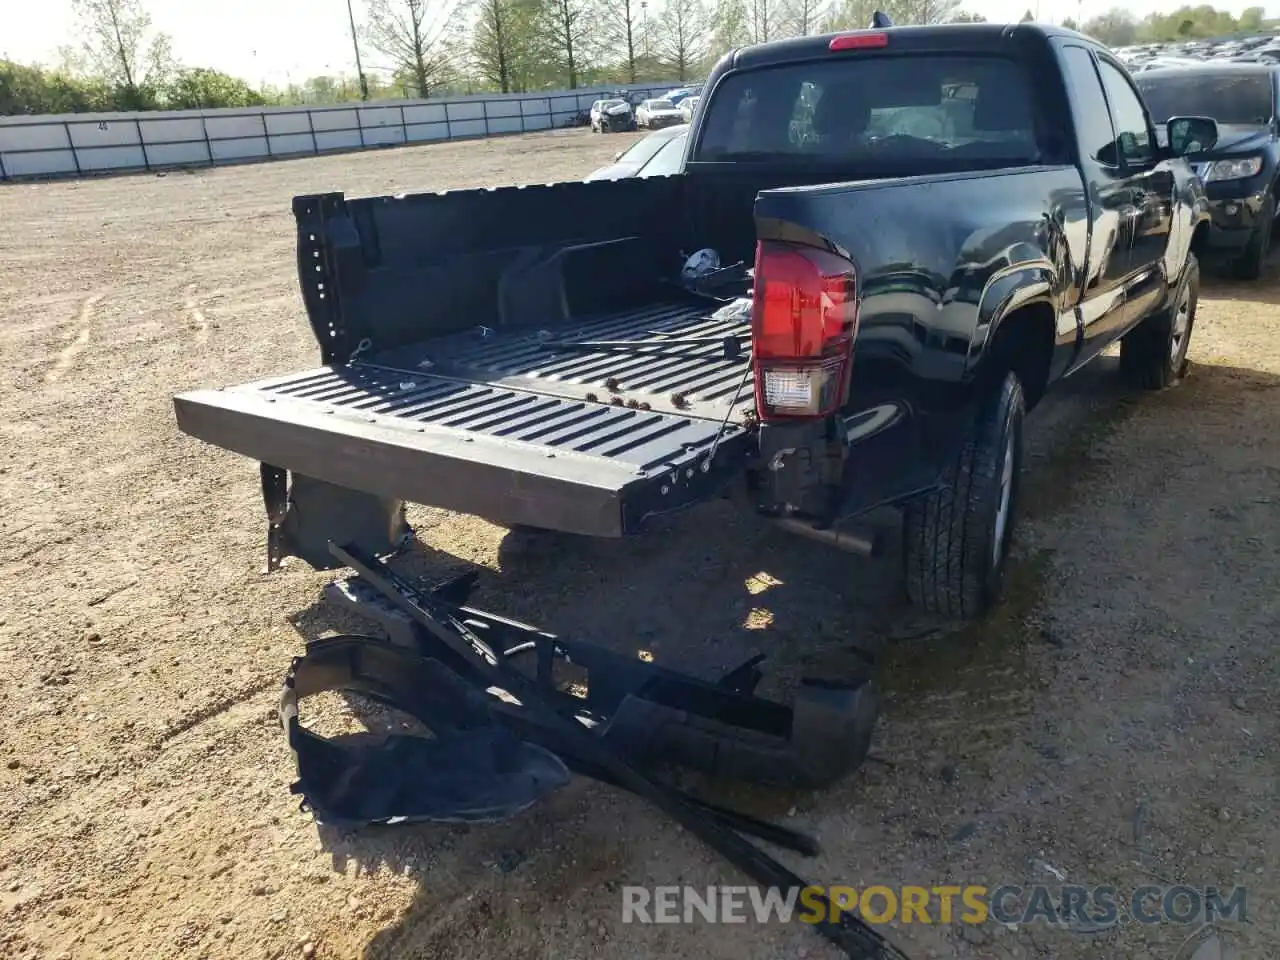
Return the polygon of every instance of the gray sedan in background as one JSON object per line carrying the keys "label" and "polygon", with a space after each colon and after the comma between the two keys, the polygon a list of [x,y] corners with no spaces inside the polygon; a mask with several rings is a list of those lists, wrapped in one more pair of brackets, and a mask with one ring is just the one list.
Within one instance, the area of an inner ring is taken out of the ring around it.
{"label": "gray sedan in background", "polygon": [[679,173],[682,168],[684,151],[689,125],[683,124],[657,130],[637,141],[626,150],[616,155],[614,163],[595,171],[584,179],[589,181],[644,177]]}

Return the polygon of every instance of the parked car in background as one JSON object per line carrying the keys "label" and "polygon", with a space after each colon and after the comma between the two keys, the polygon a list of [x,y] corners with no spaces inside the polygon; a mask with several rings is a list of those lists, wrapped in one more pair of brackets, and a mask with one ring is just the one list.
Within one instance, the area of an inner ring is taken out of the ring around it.
{"label": "parked car in background", "polygon": [[1280,37],[1271,32],[1263,32],[1255,35],[1174,41],[1120,47],[1111,51],[1134,73],[1197,62],[1242,62],[1271,63],[1280,60]]}
{"label": "parked car in background", "polygon": [[682,123],[684,119],[679,107],[670,101],[659,98],[644,100],[636,109],[636,122],[639,127],[657,129]]}
{"label": "parked car in background", "polygon": [[681,113],[685,123],[691,123],[693,113],[697,105],[701,98],[700,95],[693,95],[683,99],[679,104],[678,108]]}
{"label": "parked car in background", "polygon": [[617,155],[614,163],[597,170],[584,179],[589,181],[620,179],[632,177],[647,177],[679,173],[682,169],[684,149],[687,141],[688,125],[666,127],[655,131],[635,142],[631,147]]}
{"label": "parked car in background", "polygon": [[626,131],[637,129],[633,108],[626,100],[619,98],[599,100],[593,103],[590,114],[592,132],[603,132]]}
{"label": "parked car in background", "polygon": [[701,93],[701,85],[677,88],[668,91],[662,95],[662,99],[666,100],[678,106],[685,98]]}
{"label": "parked car in background", "polygon": [[1135,74],[1158,69],[1169,69],[1184,66],[1193,66],[1203,62],[1189,57],[1176,57],[1163,56],[1127,65],[1130,72]]}
{"label": "parked car in background", "polygon": [[1204,182],[1212,217],[1207,259],[1231,268],[1242,279],[1257,279],[1266,261],[1277,214],[1277,180],[1280,175],[1280,140],[1277,123],[1280,82],[1280,67],[1263,64],[1210,62],[1172,69],[1147,70],[1136,74],[1134,78],[1161,137],[1168,137],[1162,127],[1171,116],[1206,116],[1216,120],[1220,136],[1210,149],[1196,150],[1193,145],[1171,144],[1176,149],[1181,148]]}

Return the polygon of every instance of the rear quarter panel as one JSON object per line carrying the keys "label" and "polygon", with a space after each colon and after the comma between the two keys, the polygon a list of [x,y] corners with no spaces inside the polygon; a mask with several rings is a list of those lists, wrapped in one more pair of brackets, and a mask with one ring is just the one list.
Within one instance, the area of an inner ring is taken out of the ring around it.
{"label": "rear quarter panel", "polygon": [[[971,375],[991,332],[1012,309],[1037,300],[1051,304],[1064,334],[1074,330],[1078,286],[1088,241],[1089,215],[1081,177],[1076,167],[1040,167],[771,190],[760,193],[754,210],[758,237],[832,246],[856,265],[860,304],[852,405],[856,409],[860,393],[871,394],[894,385],[916,393],[918,402],[953,404]],[[1064,352],[1075,349],[1075,337],[1061,337]]]}

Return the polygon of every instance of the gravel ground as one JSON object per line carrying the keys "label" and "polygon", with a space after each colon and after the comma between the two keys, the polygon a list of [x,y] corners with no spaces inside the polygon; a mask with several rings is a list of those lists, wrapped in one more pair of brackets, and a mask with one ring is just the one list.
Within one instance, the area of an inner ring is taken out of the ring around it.
{"label": "gravel ground", "polygon": [[[578,177],[605,163],[631,139],[571,132],[156,176],[8,186],[0,189],[0,410],[0,708],[0,954],[7,958],[334,958],[835,957],[802,926],[622,926],[618,883],[742,883],[726,865],[634,798],[580,781],[513,822],[488,827],[391,829],[350,835],[318,830],[290,797],[291,763],[273,716],[277,686],[291,654],[334,621],[319,600],[327,576],[297,566],[262,577],[264,527],[254,465],[177,434],[171,394],[309,367],[316,357],[294,280],[291,195],[338,188],[354,195]],[[1246,957],[1275,956],[1280,843],[1276,827],[1277,629],[1280,624],[1280,280],[1244,286],[1206,283],[1184,384],[1156,396],[1125,393],[1107,357],[1032,416],[1025,508],[1007,602],[988,619],[955,634],[904,609],[893,560],[874,565],[765,530],[721,504],[704,509],[666,536],[630,544],[549,542],[503,550],[504,530],[476,519],[417,508],[411,515],[425,547],[408,562],[422,573],[475,564],[487,570],[477,602],[557,629],[653,650],[658,660],[709,673],[763,650],[783,678],[854,643],[887,642],[886,703],[872,764],[821,794],[719,789],[729,800],[816,833],[825,853],[796,867],[819,883],[1050,883],[1113,884],[1123,895],[1142,884],[1248,885],[1248,923],[1222,923],[1219,936]],[[1101,933],[936,923],[887,930],[912,957],[1170,958],[1189,954],[1196,927],[1131,925]]]}

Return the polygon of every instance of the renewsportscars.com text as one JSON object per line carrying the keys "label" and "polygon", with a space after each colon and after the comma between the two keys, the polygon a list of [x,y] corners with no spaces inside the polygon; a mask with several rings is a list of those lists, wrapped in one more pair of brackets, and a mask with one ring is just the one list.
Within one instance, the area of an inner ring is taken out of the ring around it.
{"label": "renewsportscars.com text", "polygon": [[985,885],[901,886],[770,888],[743,885],[702,887],[672,885],[651,887],[623,886],[623,923],[771,923],[838,921],[841,914],[855,914],[867,923],[982,924],[990,920],[1003,924],[1083,924],[1095,929],[1122,923],[1168,923],[1185,924],[1229,921],[1248,922],[1246,888],[1230,888],[1147,885],[1122,894],[1116,887]]}

